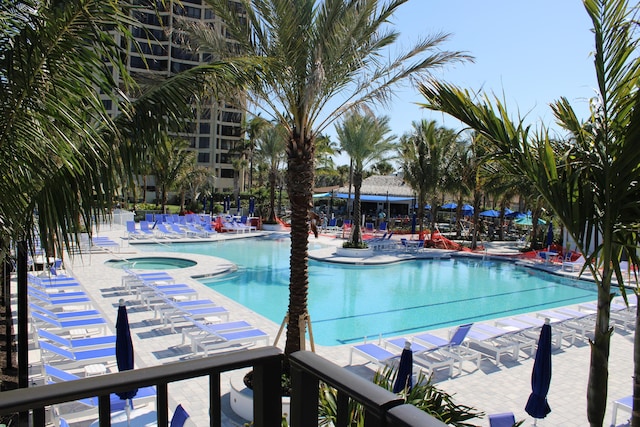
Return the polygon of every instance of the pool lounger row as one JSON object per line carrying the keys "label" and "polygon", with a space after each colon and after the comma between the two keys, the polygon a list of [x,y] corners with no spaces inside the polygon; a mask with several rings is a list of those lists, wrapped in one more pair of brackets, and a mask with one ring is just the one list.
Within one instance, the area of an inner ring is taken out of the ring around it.
{"label": "pool lounger row", "polygon": [[[204,321],[210,322],[223,320],[228,321],[229,317],[229,312],[226,308],[216,305],[212,300],[194,300],[181,302],[165,298],[164,301],[164,308],[161,312],[163,323],[166,327],[170,323],[171,332],[176,333],[176,326],[179,322]],[[199,302],[196,304],[188,304],[193,302]]]}

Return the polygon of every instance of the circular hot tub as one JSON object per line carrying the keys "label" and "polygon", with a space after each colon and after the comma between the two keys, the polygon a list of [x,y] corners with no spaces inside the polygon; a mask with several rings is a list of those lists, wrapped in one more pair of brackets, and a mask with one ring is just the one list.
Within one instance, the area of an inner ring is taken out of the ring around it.
{"label": "circular hot tub", "polygon": [[169,257],[134,257],[136,258],[118,259],[112,259],[105,262],[105,264],[113,268],[128,269],[153,270],[165,270],[186,268],[196,266],[197,262],[188,259]]}

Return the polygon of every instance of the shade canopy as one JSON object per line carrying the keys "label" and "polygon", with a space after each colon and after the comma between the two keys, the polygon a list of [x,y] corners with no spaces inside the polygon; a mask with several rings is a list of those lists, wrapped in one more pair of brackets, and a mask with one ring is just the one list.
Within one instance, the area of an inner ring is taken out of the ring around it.
{"label": "shade canopy", "polygon": [[450,202],[445,204],[439,207],[442,209],[445,210],[453,210],[457,208],[457,204],[453,202]]}
{"label": "shade canopy", "polygon": [[534,363],[531,380],[532,390],[525,407],[526,412],[533,417],[537,419],[544,418],[551,410],[547,401],[547,395],[549,390],[552,372],[552,367],[551,352],[552,348],[551,343],[551,337],[552,333],[548,318],[546,319],[545,324],[542,326]]}
{"label": "shade canopy", "polygon": [[480,213],[479,215],[485,217],[498,218],[500,215],[500,211],[499,211],[492,209],[491,210],[487,210]]}
{"label": "shade canopy", "polygon": [[[514,222],[515,224],[520,225],[530,226],[533,225],[532,218],[531,216],[527,216],[516,219]],[[546,221],[542,219],[538,218],[538,225],[542,225],[546,224]]]}

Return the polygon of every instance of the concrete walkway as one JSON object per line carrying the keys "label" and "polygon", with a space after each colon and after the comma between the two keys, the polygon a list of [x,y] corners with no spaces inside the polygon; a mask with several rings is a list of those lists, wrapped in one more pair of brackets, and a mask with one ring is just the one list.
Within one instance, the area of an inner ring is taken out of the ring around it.
{"label": "concrete walkway", "polygon": [[[65,260],[65,266],[71,274],[78,278],[90,295],[95,307],[102,312],[114,331],[118,300],[123,297],[127,302],[136,356],[136,365],[142,367],[174,362],[191,358],[189,347],[181,344],[181,334],[172,332],[154,317],[154,312],[143,307],[134,295],[124,293],[121,284],[122,271],[106,265],[104,261],[140,255],[134,244],[128,244],[122,227],[115,225],[99,231],[98,235],[110,237],[122,243],[118,251],[93,253]],[[521,357],[516,361],[497,365],[488,359],[483,359],[480,370],[463,373],[450,379],[438,380],[438,387],[455,396],[455,402],[473,407],[488,414],[509,411],[514,412],[517,420],[526,420],[525,425],[530,425],[534,420],[525,413],[524,406],[531,391],[530,378],[534,359]],[[556,350],[553,355],[553,376],[548,400],[552,411],[546,419],[538,421],[539,426],[583,427],[588,424],[586,416],[586,390],[590,353],[589,344],[583,341],[576,341],[575,345]],[[230,263],[222,258],[186,254],[182,257],[197,261],[197,266],[169,271],[177,282],[187,283],[198,290],[198,298],[209,298],[230,310],[230,320],[245,320],[270,334],[272,344],[280,326],[258,314],[199,283],[194,277],[212,275],[230,269]],[[612,341],[610,362],[609,393],[610,397],[605,422],[608,426],[611,415],[611,401],[632,394],[631,381],[633,370],[633,334],[615,331]],[[169,390],[171,408],[181,402],[197,426],[203,426],[208,424],[208,384],[203,378],[171,386]],[[375,368],[361,359],[354,358],[354,364],[349,366],[350,346],[315,347],[318,354],[365,377],[372,378]],[[222,381],[224,415],[223,424],[229,426],[242,426],[246,421],[233,414],[229,406],[229,375],[224,375]],[[389,262],[407,259],[410,255],[401,251],[387,253],[372,258],[347,260],[354,263]],[[512,255],[515,249],[510,244],[491,242],[482,256]],[[311,251],[310,257],[336,261],[333,248]],[[250,239],[259,234],[225,234],[216,236],[212,240],[234,238]],[[418,257],[451,256],[448,251],[429,250],[420,253]],[[341,244],[342,240],[322,235],[317,242],[335,246]],[[31,350],[30,363],[36,365],[40,356],[38,350]],[[537,264],[534,266],[560,274],[559,268]],[[617,425],[624,425],[626,413],[620,411]],[[488,426],[488,419],[477,420],[477,425]],[[434,333],[446,338],[448,331],[440,330]],[[277,347],[285,347],[282,338]],[[83,427],[89,422],[75,423]],[[163,253],[154,252],[153,257]]]}

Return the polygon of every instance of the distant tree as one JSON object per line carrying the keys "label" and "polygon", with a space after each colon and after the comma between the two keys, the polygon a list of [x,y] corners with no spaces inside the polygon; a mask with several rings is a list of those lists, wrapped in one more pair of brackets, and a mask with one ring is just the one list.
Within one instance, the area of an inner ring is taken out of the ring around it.
{"label": "distant tree", "polygon": [[285,160],[286,133],[282,127],[277,125],[271,125],[268,129],[264,129],[257,140],[257,149],[255,154],[264,164],[268,165],[269,199],[269,211],[266,222],[269,223],[276,223],[275,200],[275,193],[279,175]]}
{"label": "distant tree", "polygon": [[185,174],[195,165],[196,153],[188,150],[189,143],[187,140],[170,137],[166,135],[160,140],[164,150],[159,150],[154,153],[150,160],[152,174],[155,176],[156,184],[156,191],[159,195],[156,200],[156,205],[160,202],[162,212],[166,214],[166,208],[168,201],[168,192],[175,187],[180,176]]}
{"label": "distant tree", "polygon": [[372,166],[372,172],[373,172],[379,175],[383,175],[384,176],[389,175],[394,172],[395,168],[394,167],[390,162],[386,161],[382,161]]}
{"label": "distant tree", "polygon": [[362,243],[360,212],[360,192],[362,184],[364,168],[369,164],[382,160],[394,148],[393,141],[396,136],[387,136],[390,130],[388,117],[377,118],[369,114],[362,114],[355,111],[347,114],[344,120],[336,125],[336,130],[342,151],[349,155],[353,162],[354,206],[354,221],[349,243],[355,247],[360,247]]}

